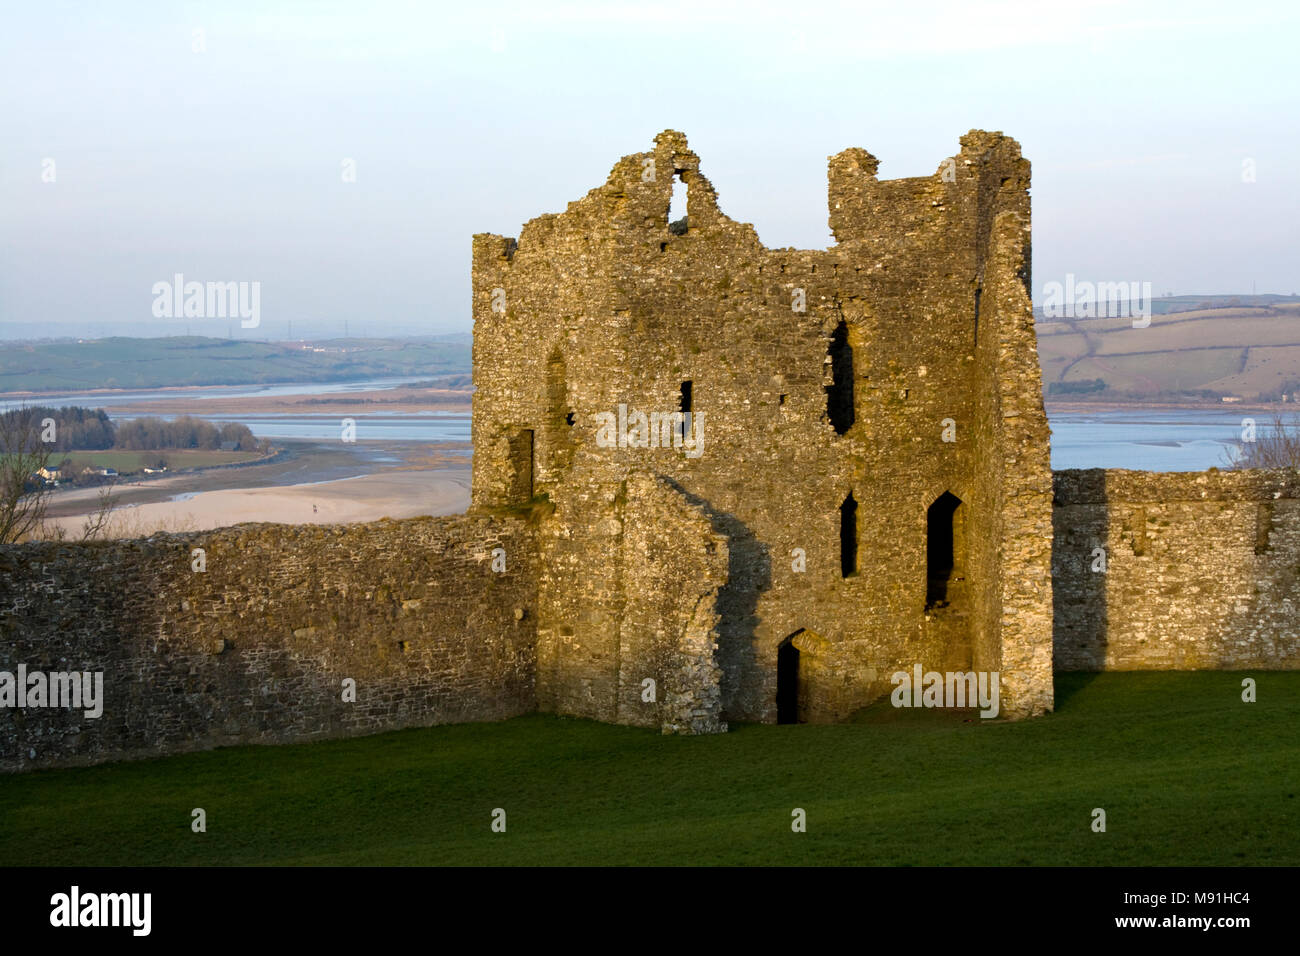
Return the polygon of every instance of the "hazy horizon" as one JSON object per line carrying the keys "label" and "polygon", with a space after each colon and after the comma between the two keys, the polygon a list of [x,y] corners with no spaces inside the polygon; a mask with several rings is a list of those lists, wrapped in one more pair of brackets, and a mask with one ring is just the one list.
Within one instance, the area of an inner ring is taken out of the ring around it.
{"label": "hazy horizon", "polygon": [[[795,19],[775,4],[674,2],[645,7],[580,3],[551,7],[509,2],[483,11],[438,11],[411,4],[122,4],[109,14],[57,3],[15,9],[0,44],[0,103],[6,129],[0,157],[0,337],[190,334],[276,340],[388,335],[469,332],[470,236],[479,231],[516,236],[527,219],[558,211],[602,183],[619,157],[646,149],[665,127],[685,131],[730,218],[752,224],[769,247],[827,248],[826,156],[859,145],[879,157],[881,179],[933,174],[969,128],[1000,130],[1017,139],[1033,166],[1034,296],[1069,273],[1087,281],[1150,281],[1154,294],[1294,294],[1300,194],[1291,161],[1300,146],[1300,93],[1289,75],[1298,11],[1276,3],[1230,10],[1204,3],[928,4],[909,12],[859,4],[809,3]],[[154,319],[151,287],[177,274],[200,281],[259,282],[262,296],[259,328],[221,319]]]}
{"label": "hazy horizon", "polygon": [[[241,329],[237,319],[224,323],[199,319],[176,319],[119,323],[99,322],[87,323],[88,332],[53,330],[32,325],[24,335],[21,326],[13,325],[0,326],[0,340],[18,343],[57,340],[78,340],[91,341],[110,338],[144,338],[193,337],[272,344],[317,343],[336,340],[385,339],[401,340],[473,338],[472,321],[464,329],[436,332],[418,327],[409,332],[393,328],[376,329],[371,323],[352,323],[344,329],[345,320],[338,320],[339,329],[330,329],[331,323],[299,323],[302,329],[283,322],[288,328],[276,329],[268,325],[249,330]],[[1251,297],[1252,293],[1171,293],[1176,298],[1204,298],[1208,300],[1237,295]],[[1041,315],[1041,301],[1035,301],[1036,322],[1065,321]],[[1258,298],[1272,296],[1282,299],[1295,299],[1295,294],[1259,293]],[[1182,315],[1186,310],[1180,310],[1174,314]]]}

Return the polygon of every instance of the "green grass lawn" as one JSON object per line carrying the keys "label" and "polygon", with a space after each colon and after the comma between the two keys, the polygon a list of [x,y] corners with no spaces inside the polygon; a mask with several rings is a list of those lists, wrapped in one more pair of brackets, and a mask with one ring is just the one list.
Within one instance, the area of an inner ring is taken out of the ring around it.
{"label": "green grass lawn", "polygon": [[[873,707],[843,726],[738,726],[724,736],[689,738],[537,714],[502,723],[447,726],[296,746],[234,748],[164,759],[0,777],[0,864],[152,865],[157,864],[529,864],[1272,865],[1300,863],[1300,672],[1257,672],[1258,703],[1240,701],[1241,674],[1205,672],[1057,675],[1058,712],[1024,722],[964,721],[958,714]],[[191,809],[206,809],[207,833],[190,832]],[[490,831],[492,810],[507,811],[507,833]],[[1107,812],[1107,833],[1089,829],[1095,806]],[[807,812],[807,833],[791,832],[791,810]]]}
{"label": "green grass lawn", "polygon": [[161,449],[144,451],[76,451],[64,453],[55,453],[52,457],[52,463],[57,464],[66,457],[72,460],[74,473],[85,467],[111,467],[124,474],[138,472],[164,458],[172,471],[251,461],[261,457],[261,453],[256,451],[227,451],[200,449]]}

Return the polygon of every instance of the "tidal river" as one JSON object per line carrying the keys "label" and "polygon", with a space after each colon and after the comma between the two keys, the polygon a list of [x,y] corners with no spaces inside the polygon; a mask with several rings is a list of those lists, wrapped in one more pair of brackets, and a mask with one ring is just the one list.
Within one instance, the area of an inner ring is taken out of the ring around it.
{"label": "tidal river", "polygon": [[1249,410],[1189,409],[1166,409],[1160,408],[1058,413],[1049,414],[1051,430],[1051,462],[1053,469],[1082,468],[1118,468],[1155,471],[1194,471],[1227,466],[1238,450],[1243,431],[1243,418],[1253,417],[1256,422],[1256,437],[1263,437],[1271,431],[1272,414]]}
{"label": "tidal river", "polygon": [[[1243,414],[1212,410],[1163,409],[1080,413],[1061,413],[1050,416],[1052,468],[1119,468],[1160,471],[1193,471],[1226,466],[1239,446]],[[408,414],[380,413],[356,416],[356,439],[426,442],[470,441],[470,416],[464,413],[417,412]],[[316,439],[330,439],[338,437],[340,420],[338,415],[274,415],[251,413],[239,417],[258,437]],[[1257,434],[1267,434],[1269,418],[1259,415]]]}
{"label": "tidal river", "polygon": [[[1134,408],[1051,413],[1051,462],[1053,469],[1101,467],[1161,471],[1190,471],[1226,466],[1239,446],[1243,417],[1256,416],[1259,435],[1266,434],[1273,414],[1241,409]],[[391,388],[413,380],[389,379],[355,383],[309,383],[266,386],[243,386],[186,393],[173,390],[145,390],[111,395],[116,419],[128,418],[121,406],[182,397],[193,397],[197,416],[217,421],[242,420],[257,437],[332,440],[340,435],[340,416],[333,414],[272,414],[251,412],[233,416],[203,414],[203,398],[328,394]],[[470,439],[470,419],[468,413],[421,411],[406,413],[382,412],[356,416],[356,439],[436,443],[452,441],[465,442]],[[92,407],[109,401],[105,393],[45,395],[36,400],[0,396],[0,411],[25,404],[82,404]]]}

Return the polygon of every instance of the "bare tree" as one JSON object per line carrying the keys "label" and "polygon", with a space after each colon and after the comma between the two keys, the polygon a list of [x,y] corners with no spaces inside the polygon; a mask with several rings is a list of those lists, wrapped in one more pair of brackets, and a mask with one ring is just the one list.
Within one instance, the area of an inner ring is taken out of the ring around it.
{"label": "bare tree", "polygon": [[1280,415],[1276,415],[1271,425],[1260,427],[1250,425],[1252,440],[1243,440],[1236,455],[1230,457],[1226,466],[1231,469],[1300,469],[1300,425],[1295,421],[1287,422]]}
{"label": "bare tree", "polygon": [[96,510],[86,516],[82,529],[81,540],[90,540],[104,533],[107,529],[109,519],[116,503],[112,493],[116,479],[98,490]]}
{"label": "bare tree", "polygon": [[[47,477],[51,464],[56,458],[53,420],[39,418],[43,410],[23,408],[0,413],[0,544],[13,543],[33,538],[67,540],[67,529],[47,523],[47,512],[54,486]],[[79,540],[86,541],[106,533],[117,500],[112,493],[116,481],[111,481],[99,491],[95,510],[85,517]]]}
{"label": "bare tree", "polygon": [[49,467],[54,452],[53,442],[42,441],[44,428],[34,409],[15,409],[0,414],[0,543],[13,543],[24,539],[43,527],[52,487],[38,474]]}

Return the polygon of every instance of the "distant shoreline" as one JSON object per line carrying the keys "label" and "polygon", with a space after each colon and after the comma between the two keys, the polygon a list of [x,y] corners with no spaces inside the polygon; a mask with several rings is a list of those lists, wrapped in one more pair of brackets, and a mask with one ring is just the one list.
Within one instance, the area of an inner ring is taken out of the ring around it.
{"label": "distant shoreline", "polygon": [[[404,385],[346,393],[328,393],[330,401],[321,401],[321,392],[281,395],[217,397],[197,406],[187,397],[184,404],[174,404],[168,398],[114,405],[111,400],[114,395],[129,395],[144,392],[168,392],[180,397],[228,389],[260,386],[211,386],[206,385],[121,389],[89,389],[58,393],[0,392],[0,402],[33,398],[56,399],[61,395],[93,395],[110,400],[102,407],[119,417],[136,417],[192,413],[231,415],[291,411],[298,414],[326,415],[389,412],[441,411],[470,413],[471,390],[466,388],[432,388],[414,389]],[[1044,398],[1044,406],[1049,416],[1054,411],[1070,413],[1160,409],[1205,411],[1239,409],[1286,412],[1295,407],[1300,414],[1300,403],[1246,401],[1225,403],[1212,401],[1182,402],[1065,401]],[[306,382],[266,383],[266,387],[317,384]]]}
{"label": "distant shoreline", "polygon": [[1300,415],[1300,403],[1220,402],[1110,402],[1083,402],[1045,401],[1044,406],[1049,419],[1054,411],[1065,413],[1138,411],[1147,410],[1222,411],[1245,410],[1259,412],[1289,413],[1293,408]]}
{"label": "distant shoreline", "polygon": [[[470,458],[462,453],[463,442],[438,443],[393,441],[371,441],[351,444],[298,439],[276,440],[277,455],[254,462],[242,463],[240,468],[216,467],[129,478],[113,485],[111,492],[119,508],[158,504],[174,500],[178,494],[257,489],[274,490],[321,484],[349,478],[434,470],[469,473]],[[57,490],[50,499],[48,512],[51,519],[86,515],[97,507],[101,486]]]}
{"label": "distant shoreline", "polygon": [[[262,387],[245,385],[91,390],[42,395],[14,392],[0,392],[0,402],[28,402],[55,407],[78,403],[68,401],[78,396],[95,396],[89,407],[104,408],[113,419],[155,416],[193,415],[206,417],[219,416],[237,422],[241,415],[292,413],[298,415],[354,417],[381,412],[398,413],[439,412],[470,415],[473,390],[465,387],[414,387],[404,384],[358,391],[336,392],[306,391],[308,387],[322,383],[295,382],[279,384],[283,386],[303,386],[305,391],[287,394],[224,395],[223,390]],[[113,397],[157,393],[157,398],[116,402]],[[359,383],[324,383],[330,385]]]}

